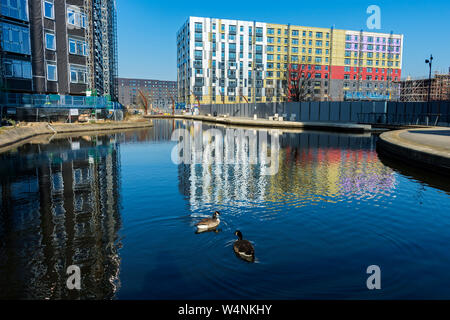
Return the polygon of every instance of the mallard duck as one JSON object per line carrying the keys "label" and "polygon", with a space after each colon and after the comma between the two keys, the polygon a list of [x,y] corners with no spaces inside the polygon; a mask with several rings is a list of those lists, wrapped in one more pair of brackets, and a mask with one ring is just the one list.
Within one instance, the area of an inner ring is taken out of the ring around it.
{"label": "mallard duck", "polygon": [[237,230],[235,234],[239,239],[234,243],[233,248],[235,253],[241,258],[247,261],[252,262],[254,261],[254,248],[252,244],[247,240],[243,240],[243,237],[241,231]]}
{"label": "mallard duck", "polygon": [[198,223],[196,225],[198,230],[196,231],[201,232],[206,231],[217,228],[217,227],[220,223],[220,219],[217,217],[221,214],[217,211],[213,214],[213,217],[211,218],[207,218],[202,220]]}

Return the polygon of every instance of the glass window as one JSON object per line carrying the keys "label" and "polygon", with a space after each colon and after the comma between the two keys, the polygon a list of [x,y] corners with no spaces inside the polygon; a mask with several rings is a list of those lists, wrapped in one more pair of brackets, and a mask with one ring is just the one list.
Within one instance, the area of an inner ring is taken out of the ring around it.
{"label": "glass window", "polygon": [[27,0],[2,0],[1,3],[1,14],[5,16],[25,21],[28,21],[28,19]]}
{"label": "glass window", "polygon": [[45,1],[44,4],[44,17],[51,19],[54,19],[54,3],[49,1]]}
{"label": "glass window", "polygon": [[7,23],[0,23],[1,30],[2,28],[2,47],[4,51],[6,51],[24,54],[31,54],[30,48],[29,29],[24,27],[12,25]]}
{"label": "glass window", "polygon": [[67,23],[73,25],[83,28],[87,27],[86,26],[86,15],[78,10],[76,10],[73,8],[68,8],[67,11]]}
{"label": "glass window", "polygon": [[56,50],[56,46],[55,35],[51,33],[47,33],[45,34],[46,44],[46,49],[52,50]]}
{"label": "glass window", "polygon": [[69,39],[69,53],[74,54],[78,53],[76,51],[76,41],[72,39]]}
{"label": "glass window", "polygon": [[70,77],[71,83],[79,83],[83,84],[86,83],[86,67],[81,66],[77,66],[71,65],[70,68]]}
{"label": "glass window", "polygon": [[72,9],[68,9],[68,14],[67,12],[68,18],[68,23],[74,25],[75,25],[75,11]]}
{"label": "glass window", "polygon": [[50,81],[57,81],[57,66],[54,64],[48,63],[47,66],[47,80]]}

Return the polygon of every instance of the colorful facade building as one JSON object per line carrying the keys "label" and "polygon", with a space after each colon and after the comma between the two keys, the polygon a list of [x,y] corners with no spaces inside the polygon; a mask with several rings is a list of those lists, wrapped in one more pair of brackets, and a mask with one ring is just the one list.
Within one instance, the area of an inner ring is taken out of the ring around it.
{"label": "colorful facade building", "polygon": [[397,100],[399,93],[398,82],[401,78],[403,35],[358,31],[342,30],[331,28],[319,28],[224,19],[190,17],[177,33],[177,58],[178,100],[187,104],[206,103],[233,103],[294,101],[301,90],[301,100],[336,101],[353,99],[374,100]]}

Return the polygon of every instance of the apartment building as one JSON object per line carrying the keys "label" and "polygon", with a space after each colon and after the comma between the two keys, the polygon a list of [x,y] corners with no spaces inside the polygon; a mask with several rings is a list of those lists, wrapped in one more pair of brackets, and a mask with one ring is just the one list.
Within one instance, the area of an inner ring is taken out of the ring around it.
{"label": "apartment building", "polygon": [[139,102],[140,90],[145,97],[146,97],[153,108],[162,109],[166,109],[172,107],[172,97],[176,102],[177,98],[177,85],[176,81],[167,81],[143,79],[118,78],[119,88],[119,102],[125,106],[136,106]]}
{"label": "apartment building", "polygon": [[403,35],[322,28],[308,27],[235,20],[194,17],[190,17],[177,32],[177,66],[178,100],[187,104],[206,103],[263,102],[290,101],[295,100],[295,91],[303,90],[306,100],[333,101],[351,99],[378,100],[397,99],[399,94],[398,82],[401,78]]}
{"label": "apartment building", "polygon": [[[9,8],[10,12],[19,12],[23,18],[23,24],[29,27],[22,26],[20,30],[8,30],[2,26],[2,57],[10,53],[11,47],[20,53],[25,58],[30,56],[31,68],[21,73],[32,79],[32,85],[27,87],[28,91],[18,85],[7,87],[8,91],[13,91],[46,94],[111,96],[112,100],[117,100],[117,50],[116,13],[115,0],[2,0],[2,8]],[[2,72],[2,78],[13,79],[17,82],[19,74],[11,74],[7,72]],[[8,39],[13,45],[8,46],[8,41],[3,39]],[[28,75],[31,69],[32,76]],[[17,10],[12,9],[17,6]]]}
{"label": "apartment building", "polygon": [[31,92],[33,87],[32,82],[31,52],[30,39],[30,27],[29,12],[27,0],[18,0],[14,1],[8,0],[1,0],[0,23],[0,71],[1,75],[0,80],[0,88],[4,90],[24,92]]}

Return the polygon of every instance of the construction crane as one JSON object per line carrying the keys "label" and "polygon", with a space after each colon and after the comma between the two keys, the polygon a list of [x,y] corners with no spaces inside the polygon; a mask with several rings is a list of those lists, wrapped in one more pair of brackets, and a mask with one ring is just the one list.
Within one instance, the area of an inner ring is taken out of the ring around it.
{"label": "construction crane", "polygon": [[148,114],[148,110],[149,104],[148,99],[143,93],[141,90],[138,90],[139,95],[140,95],[143,100],[144,107],[145,113],[146,116]]}
{"label": "construction crane", "polygon": [[173,97],[171,96],[170,96],[172,103],[172,115],[175,115],[175,102]]}

